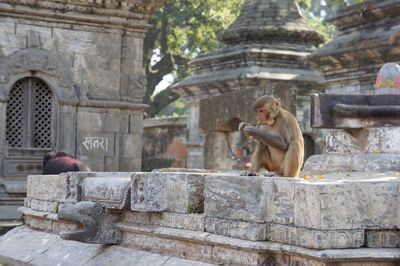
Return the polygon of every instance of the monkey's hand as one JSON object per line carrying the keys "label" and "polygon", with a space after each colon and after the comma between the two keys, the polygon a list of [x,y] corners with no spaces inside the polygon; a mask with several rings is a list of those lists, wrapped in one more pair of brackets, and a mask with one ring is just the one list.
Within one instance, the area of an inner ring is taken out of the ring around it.
{"label": "monkey's hand", "polygon": [[245,135],[255,139],[256,140],[265,145],[267,145],[283,151],[286,151],[288,147],[281,136],[270,132],[269,130],[258,128],[255,127],[250,125],[247,125],[243,130],[243,131]]}
{"label": "monkey's hand", "polygon": [[248,136],[254,137],[256,136],[258,131],[260,131],[259,129],[254,126],[247,124],[245,124],[243,130],[244,134]]}
{"label": "monkey's hand", "polygon": [[240,131],[243,131],[246,126],[248,126],[248,123],[245,122],[241,122],[238,127],[239,132]]}

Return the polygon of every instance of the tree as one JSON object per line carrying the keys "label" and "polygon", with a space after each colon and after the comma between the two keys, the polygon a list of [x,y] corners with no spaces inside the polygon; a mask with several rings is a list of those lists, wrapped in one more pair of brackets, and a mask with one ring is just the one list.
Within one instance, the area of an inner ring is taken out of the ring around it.
{"label": "tree", "polygon": [[244,0],[230,0],[226,1],[214,0],[170,0],[152,21],[153,28],[147,33],[144,44],[144,65],[146,70],[147,84],[147,92],[143,101],[151,106],[146,115],[150,117],[157,114],[170,103],[178,99],[178,95],[168,88],[153,96],[156,86],[163,80],[164,76],[173,73],[175,80],[180,80],[189,75],[190,71],[188,64],[190,60],[200,54],[209,52],[218,48],[221,44],[217,41],[216,34],[228,26],[239,14]]}
{"label": "tree", "polygon": [[[152,27],[146,35],[144,43],[144,65],[146,70],[147,84],[147,89],[144,102],[150,106],[146,113],[148,117],[152,117],[160,113],[167,106],[178,99],[179,95],[173,92],[169,87],[153,96],[157,86],[167,74],[173,74],[174,80],[178,81],[190,75],[190,70],[188,64],[190,60],[201,54],[207,53],[216,49],[222,44],[217,40],[216,34],[229,26],[240,13],[244,0],[170,0],[152,21]],[[299,4],[311,25],[324,36],[327,41],[333,38],[335,31],[333,26],[324,22],[324,18],[331,15],[341,6],[351,3],[363,2],[363,0],[299,0]],[[182,101],[175,104],[182,109]],[[169,107],[168,114],[174,113]]]}

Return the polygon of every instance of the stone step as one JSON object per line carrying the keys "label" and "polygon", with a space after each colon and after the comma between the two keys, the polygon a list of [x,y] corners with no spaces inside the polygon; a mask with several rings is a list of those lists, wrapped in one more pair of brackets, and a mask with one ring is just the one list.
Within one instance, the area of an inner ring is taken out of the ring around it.
{"label": "stone step", "polygon": [[300,265],[329,265],[334,262],[338,265],[378,265],[398,265],[400,261],[400,249],[396,248],[370,248],[348,249],[336,249],[316,250],[304,248],[296,246],[267,241],[251,241],[238,239],[222,236],[200,231],[194,231],[162,227],[137,225],[126,223],[119,223],[117,227],[123,231],[122,246],[172,256],[206,262],[230,265],[288,265],[289,261],[292,263],[296,262]]}
{"label": "stone step", "polygon": [[64,240],[55,234],[37,231],[26,226],[22,226],[12,230],[0,238],[0,265],[35,265],[39,266],[52,265],[97,266],[109,265],[128,266],[134,265],[171,266],[185,265],[202,266],[213,266],[210,264],[188,260],[131,249],[115,245],[109,245],[89,244],[72,241]]}

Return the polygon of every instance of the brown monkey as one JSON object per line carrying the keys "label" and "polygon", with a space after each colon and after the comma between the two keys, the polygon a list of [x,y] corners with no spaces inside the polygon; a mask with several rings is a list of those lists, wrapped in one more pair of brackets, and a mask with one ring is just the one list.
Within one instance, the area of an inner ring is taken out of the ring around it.
{"label": "brown monkey", "polygon": [[246,124],[242,122],[239,127],[245,134],[257,140],[258,144],[251,160],[252,166],[252,171],[258,172],[262,167],[269,171],[273,171],[282,176],[293,177],[298,177],[303,161],[304,153],[304,140],[296,119],[291,113],[281,108],[281,102],[279,98],[275,98],[272,96],[265,95],[256,100],[254,107],[257,114],[258,124],[261,125],[259,128]]}

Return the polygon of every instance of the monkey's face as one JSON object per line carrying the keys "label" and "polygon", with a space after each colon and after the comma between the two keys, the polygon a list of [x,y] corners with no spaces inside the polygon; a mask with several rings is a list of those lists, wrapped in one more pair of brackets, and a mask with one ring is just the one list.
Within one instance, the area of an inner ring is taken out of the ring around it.
{"label": "monkey's face", "polygon": [[272,126],[275,122],[276,112],[277,111],[270,108],[257,108],[256,110],[258,123],[261,124],[266,124],[270,126]]}

